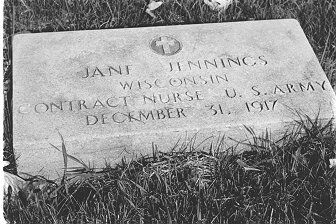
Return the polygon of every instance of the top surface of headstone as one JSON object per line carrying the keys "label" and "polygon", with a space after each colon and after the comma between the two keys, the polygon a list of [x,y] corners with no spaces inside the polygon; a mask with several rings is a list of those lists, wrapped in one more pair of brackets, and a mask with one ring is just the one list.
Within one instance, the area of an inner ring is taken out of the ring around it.
{"label": "top surface of headstone", "polygon": [[60,146],[59,131],[65,139],[69,153],[88,160],[106,158],[110,161],[116,161],[124,156],[150,152],[152,148],[143,149],[153,142],[171,147],[172,141],[185,133],[224,131],[245,125],[259,127],[265,129],[297,119],[300,114],[329,119],[336,115],[335,95],[297,20],[261,21],[121,29],[15,35],[13,44],[14,86],[13,101],[14,149],[20,154],[24,169],[29,169],[29,165],[25,165],[25,161],[29,159],[43,161],[47,154],[55,160],[62,161],[61,154],[51,147],[49,143]]}

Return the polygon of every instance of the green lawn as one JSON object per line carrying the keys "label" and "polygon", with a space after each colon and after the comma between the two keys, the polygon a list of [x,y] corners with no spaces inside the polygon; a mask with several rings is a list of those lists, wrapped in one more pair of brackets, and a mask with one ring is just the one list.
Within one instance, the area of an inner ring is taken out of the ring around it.
{"label": "green lawn", "polygon": [[[153,155],[128,163],[121,163],[119,167],[106,168],[106,172],[77,175],[75,179],[53,184],[45,181],[42,177],[34,177],[31,181],[36,185],[44,185],[43,191],[29,189],[16,200],[5,201],[5,217],[13,223],[199,223],[336,223],[336,169],[329,166],[329,159],[336,158],[336,131],[332,124],[320,124],[316,119],[298,122],[296,129],[277,142],[255,138],[255,142],[251,143],[250,150],[239,155],[226,153],[218,149],[198,152],[184,148],[165,154],[158,152]],[[13,34],[23,32],[50,32],[95,29],[103,29],[181,24],[210,23],[218,22],[294,18],[299,21],[323,68],[333,87],[336,87],[336,2],[332,0],[242,0],[231,6],[225,11],[219,12],[212,10],[200,0],[166,0],[162,6],[153,12],[158,18],[153,18],[145,12],[147,1],[143,0],[12,0],[5,0],[4,20],[4,75],[5,103],[4,138],[5,142],[4,159],[11,161],[12,165],[6,170],[16,173],[12,147],[11,124],[11,99],[12,95],[11,40]],[[242,161],[260,170],[246,170]]]}

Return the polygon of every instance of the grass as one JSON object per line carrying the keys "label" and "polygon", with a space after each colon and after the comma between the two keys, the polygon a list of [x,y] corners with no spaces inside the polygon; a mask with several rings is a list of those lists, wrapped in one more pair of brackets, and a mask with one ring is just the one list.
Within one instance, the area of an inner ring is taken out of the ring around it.
{"label": "grass", "polygon": [[[13,223],[326,223],[336,223],[336,167],[329,167],[329,159],[336,158],[336,131],[331,122],[322,125],[318,119],[313,120],[299,121],[295,128],[276,143],[266,138],[260,139],[255,136],[254,141],[250,143],[249,150],[241,154],[231,153],[230,149],[224,150],[220,147],[207,152],[190,150],[190,148],[180,148],[167,153],[156,152],[152,155],[129,163],[122,163],[115,167],[108,167],[100,173],[87,172],[67,177],[63,184],[49,183],[43,187],[30,189],[30,197],[21,196],[21,200],[11,200],[5,206],[5,217]],[[46,184],[45,180],[34,176],[30,181],[35,183]],[[244,163],[257,169],[249,171]]]}
{"label": "grass", "polygon": [[[63,183],[53,183],[41,177],[31,177],[29,186],[17,200],[5,201],[5,217],[13,223],[215,223],[336,223],[336,168],[329,168],[328,160],[336,157],[336,132],[331,123],[322,125],[316,120],[299,121],[295,129],[278,142],[270,142],[267,138],[261,139],[255,137],[250,150],[240,154],[231,154],[229,149],[213,149],[203,152],[198,152],[184,148],[168,153],[156,152],[152,155],[133,162],[120,164],[116,167],[107,167],[105,172],[97,173],[88,172],[66,178]],[[47,32],[168,25],[290,18],[294,18],[299,21],[323,68],[332,86],[336,88],[336,3],[332,0],[242,0],[221,12],[213,11],[200,0],[165,0],[163,5],[153,12],[158,18],[153,18],[145,12],[148,1],[142,0],[77,0],[5,0],[4,5],[4,105],[4,159],[11,161],[11,166],[5,169],[16,174],[15,159],[12,147],[12,123],[11,119],[12,79],[11,40],[15,33],[30,32]],[[246,170],[242,164],[236,161],[241,161],[262,171]]]}

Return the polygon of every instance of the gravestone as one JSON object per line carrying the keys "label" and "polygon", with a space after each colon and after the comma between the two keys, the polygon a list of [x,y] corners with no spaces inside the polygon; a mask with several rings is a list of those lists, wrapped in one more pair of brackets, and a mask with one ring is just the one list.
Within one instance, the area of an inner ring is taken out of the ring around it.
{"label": "gravestone", "polygon": [[[62,153],[56,150],[51,144],[61,148],[60,134],[64,137],[67,153],[95,167],[105,167],[104,163],[116,164],[123,158],[129,159],[137,156],[151,154],[153,145],[156,145],[158,150],[167,151],[182,145],[203,149],[220,144],[219,140],[224,136],[226,146],[234,146],[250,137],[245,127],[251,127],[258,136],[267,130],[278,136],[296,119],[301,115],[307,115],[314,118],[318,115],[321,120],[328,120],[336,115],[336,99],[335,94],[297,20],[274,20],[212,24],[188,25],[104,30],[27,34],[15,35],[13,45],[13,63],[14,67],[13,82],[13,125],[14,145],[19,171],[34,174],[40,174],[52,178],[62,174],[63,162]],[[72,162],[69,166],[79,166]]]}

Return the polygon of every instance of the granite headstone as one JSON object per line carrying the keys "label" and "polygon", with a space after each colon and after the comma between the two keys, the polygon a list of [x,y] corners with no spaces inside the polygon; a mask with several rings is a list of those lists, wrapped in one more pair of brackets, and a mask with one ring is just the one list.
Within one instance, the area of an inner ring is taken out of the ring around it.
{"label": "granite headstone", "polygon": [[[297,20],[278,20],[136,28],[64,32],[29,34],[19,34],[14,37],[13,48],[13,62],[14,68],[13,81],[13,125],[14,145],[19,171],[55,178],[62,174],[63,162],[62,153],[56,150],[51,144],[61,147],[59,132],[63,136],[68,153],[95,167],[103,167],[106,162],[112,164],[119,162],[123,157],[128,159],[151,153],[153,144],[160,150],[169,150],[177,145],[190,144],[199,149],[217,144],[221,136],[225,136],[225,146],[234,145],[249,138],[245,126],[250,127],[258,134],[269,131],[279,136],[300,114],[327,120],[336,116],[336,98],[332,88],[302,30]],[[73,163],[68,166],[79,166]]]}

